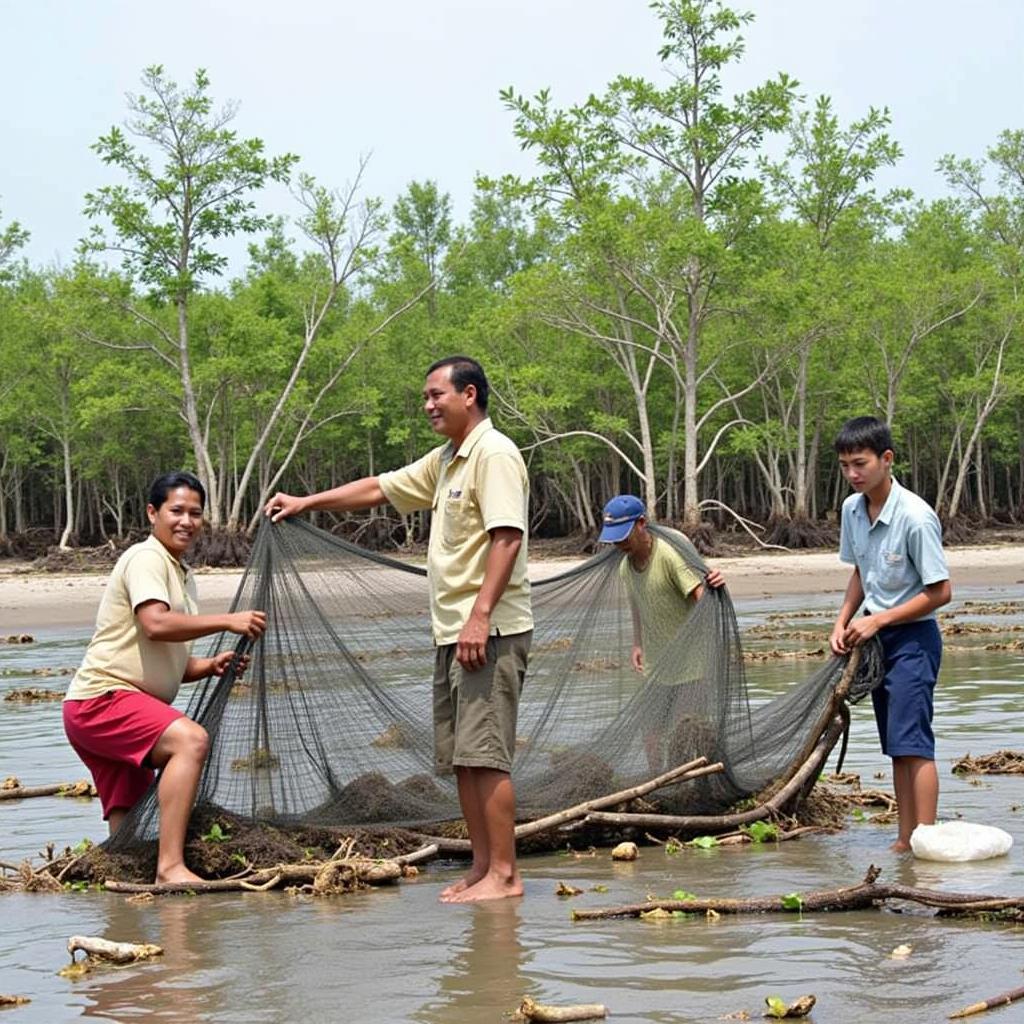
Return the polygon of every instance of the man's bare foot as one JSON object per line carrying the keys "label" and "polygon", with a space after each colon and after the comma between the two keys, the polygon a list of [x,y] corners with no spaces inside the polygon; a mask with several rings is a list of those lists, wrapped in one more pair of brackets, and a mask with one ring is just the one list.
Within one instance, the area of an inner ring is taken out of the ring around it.
{"label": "man's bare foot", "polygon": [[163,871],[158,870],[156,878],[156,884],[187,884],[207,881],[195,874],[182,864],[182,865]]}
{"label": "man's bare foot", "polygon": [[910,852],[912,848],[908,841],[898,839],[892,843],[889,848],[891,852],[901,853]]}
{"label": "man's bare foot", "polygon": [[490,873],[473,885],[442,901],[452,903],[465,903],[523,896],[523,887],[521,877],[516,873],[512,876],[497,876]]}
{"label": "man's bare foot", "polygon": [[487,874],[486,869],[480,869],[472,868],[465,876],[445,888],[440,895],[439,899],[442,901],[449,901],[454,895],[462,892],[478,883]]}

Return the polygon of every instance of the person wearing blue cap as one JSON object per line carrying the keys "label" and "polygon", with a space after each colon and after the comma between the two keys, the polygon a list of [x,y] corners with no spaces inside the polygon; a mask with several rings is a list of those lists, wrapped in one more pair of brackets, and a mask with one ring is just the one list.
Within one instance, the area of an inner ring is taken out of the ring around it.
{"label": "person wearing blue cap", "polygon": [[658,652],[667,646],[702,595],[704,584],[715,588],[723,586],[725,581],[720,572],[711,569],[705,580],[687,564],[681,553],[671,544],[660,539],[647,529],[646,508],[641,498],[628,494],[615,496],[605,505],[599,542],[613,544],[627,556],[621,564],[620,573],[628,594],[633,614],[633,643],[630,662],[637,673],[645,673],[645,649],[647,653],[646,664],[653,664]]}

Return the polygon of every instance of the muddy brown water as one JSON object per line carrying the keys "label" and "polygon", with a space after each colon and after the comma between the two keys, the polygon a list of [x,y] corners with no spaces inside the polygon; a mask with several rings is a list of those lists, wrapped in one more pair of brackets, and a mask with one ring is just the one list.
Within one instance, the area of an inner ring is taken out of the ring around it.
{"label": "muddy brown water", "polygon": [[[893,829],[854,821],[843,833],[778,844],[666,853],[647,846],[636,863],[614,865],[603,850],[594,859],[552,855],[524,859],[525,899],[477,906],[441,906],[436,896],[459,869],[451,863],[430,865],[416,881],[352,897],[315,901],[277,893],[171,898],[136,906],[111,893],[0,894],[0,992],[29,996],[31,1004],[5,1011],[18,1024],[49,1024],[83,1018],[118,1021],[315,1022],[339,1021],[498,1024],[526,993],[551,1003],[603,1002],[618,1022],[705,1022],[744,1010],[759,1019],[766,995],[817,995],[816,1022],[938,1022],[959,1007],[1020,985],[1024,934],[1017,927],[939,919],[920,909],[690,920],[569,922],[570,908],[603,906],[683,889],[703,895],[776,895],[858,882],[873,862],[888,879],[915,885],[1013,895],[1024,893],[1024,777],[958,779],[948,769],[961,754],[1024,746],[1020,732],[1024,655],[979,651],[946,654],[936,705],[942,816],[1000,825],[1016,838],[1009,857],[966,865],[928,864],[888,853]],[[16,773],[26,785],[76,779],[85,773],[62,736],[59,705],[0,704],[0,777]],[[61,845],[104,836],[96,802],[47,798],[0,804],[0,860],[35,854],[51,839]],[[99,972],[74,983],[57,975],[72,933],[159,943],[166,955],[149,965]],[[0,649],[0,694],[33,681],[8,670],[76,665],[89,633],[36,629],[36,644]],[[892,786],[887,763],[879,753],[869,708],[856,708],[846,768],[860,772],[866,785]],[[756,626],[771,612],[818,609],[826,616],[832,605],[817,595],[740,603],[741,623]],[[749,666],[757,701],[778,692],[812,662]],[[1024,587],[958,593],[959,598],[1020,600]],[[570,901],[553,895],[560,880],[587,890]],[[1017,1004],[984,1017],[1003,1022],[1024,1020]],[[891,950],[905,943],[913,948],[908,959],[891,959]]]}

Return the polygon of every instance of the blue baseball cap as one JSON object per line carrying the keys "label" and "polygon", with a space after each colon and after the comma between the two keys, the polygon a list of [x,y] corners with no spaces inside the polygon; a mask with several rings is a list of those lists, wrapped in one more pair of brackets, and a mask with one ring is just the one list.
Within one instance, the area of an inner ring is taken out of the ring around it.
{"label": "blue baseball cap", "polygon": [[603,509],[603,527],[598,539],[599,542],[610,543],[617,543],[628,537],[638,519],[646,515],[646,507],[641,499],[633,495],[618,495],[610,500]]}

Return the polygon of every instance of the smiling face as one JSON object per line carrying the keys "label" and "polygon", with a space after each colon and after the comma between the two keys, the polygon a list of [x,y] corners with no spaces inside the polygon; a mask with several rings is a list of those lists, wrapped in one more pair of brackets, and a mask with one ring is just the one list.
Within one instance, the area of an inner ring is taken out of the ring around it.
{"label": "smiling face", "polygon": [[451,381],[452,366],[448,365],[437,369],[428,376],[424,388],[424,409],[434,431],[460,443],[482,417],[476,403],[476,389],[471,383],[461,392],[456,391]]}
{"label": "smiling face", "polygon": [[147,515],[151,524],[153,534],[171,553],[175,558],[179,558],[186,552],[198,535],[202,527],[203,503],[199,493],[187,486],[180,486],[169,491],[166,498],[158,509],[151,504],[147,505]]}
{"label": "smiling face", "polygon": [[887,450],[880,455],[870,449],[860,449],[850,452],[841,452],[838,457],[842,474],[854,491],[870,495],[889,479],[894,455],[892,450]]}

